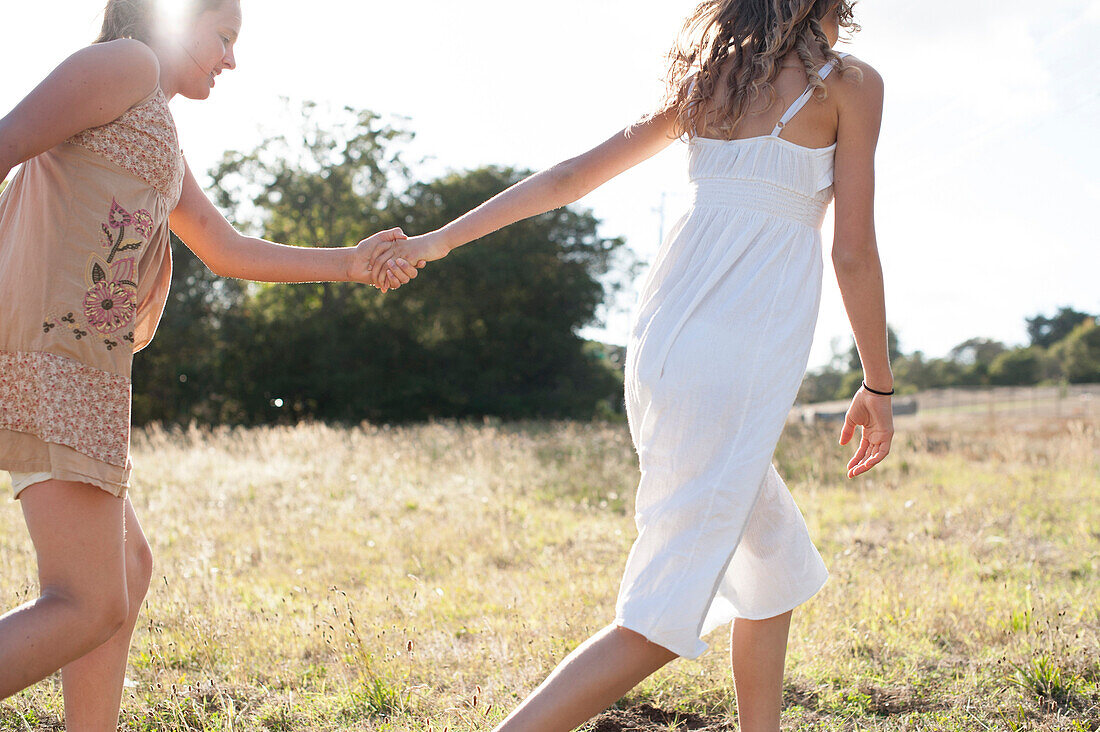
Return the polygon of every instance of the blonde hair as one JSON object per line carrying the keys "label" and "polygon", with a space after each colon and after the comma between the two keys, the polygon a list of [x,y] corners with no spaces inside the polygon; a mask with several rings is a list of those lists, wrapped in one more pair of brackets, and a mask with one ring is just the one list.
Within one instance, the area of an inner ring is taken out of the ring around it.
{"label": "blonde hair", "polygon": [[835,9],[840,26],[853,32],[860,30],[852,15],[853,0],[704,0],[686,20],[679,36],[669,55],[670,60],[663,111],[675,110],[677,135],[686,135],[705,130],[729,137],[760,97],[767,98],[766,110],[776,99],[773,83],[778,75],[782,60],[793,50],[804,67],[815,97],[825,99],[827,92],[818,67],[819,60],[833,61],[840,73],[860,73],[858,68],[847,65],[831,47],[819,21]]}
{"label": "blonde hair", "polygon": [[[126,38],[138,40],[148,44],[153,40],[156,28],[158,0],[108,0],[104,13],[103,25],[95,43],[101,43]],[[220,8],[228,0],[159,0],[163,2],[185,3],[190,14],[196,16],[203,12]]]}

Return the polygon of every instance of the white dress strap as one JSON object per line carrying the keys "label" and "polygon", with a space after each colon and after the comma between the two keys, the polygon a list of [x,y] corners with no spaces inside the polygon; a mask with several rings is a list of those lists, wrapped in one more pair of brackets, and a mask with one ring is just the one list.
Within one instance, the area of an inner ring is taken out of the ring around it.
{"label": "white dress strap", "polygon": [[[773,136],[779,136],[783,129],[789,122],[803,107],[808,101],[812,95],[813,91],[813,87],[808,85],[805,91],[795,100],[778,121],[771,134]],[[822,80],[828,77],[835,66],[835,61],[831,60],[823,66],[819,74]],[[848,53],[839,53],[838,57],[843,58],[849,55]]]}

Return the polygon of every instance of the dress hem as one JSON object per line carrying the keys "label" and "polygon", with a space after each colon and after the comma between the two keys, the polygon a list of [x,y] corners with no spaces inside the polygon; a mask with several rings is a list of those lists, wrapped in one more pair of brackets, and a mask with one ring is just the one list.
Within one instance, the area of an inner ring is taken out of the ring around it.
{"label": "dress hem", "polygon": [[[681,652],[676,649],[682,645],[678,643],[665,643],[658,640],[658,635],[650,629],[645,628],[643,624],[626,619],[625,614],[617,613],[613,622],[616,626],[625,628],[641,635],[649,642],[662,647],[682,658],[693,659],[698,657],[708,649],[709,645],[701,637],[696,639],[696,645],[689,651]],[[812,599],[824,586],[827,582],[829,575],[826,569],[825,575],[819,583],[815,583],[811,591],[802,595],[795,601],[780,604],[780,609],[749,613],[732,612],[717,623],[712,630],[729,623],[738,618],[750,620],[766,620],[791,611]]]}

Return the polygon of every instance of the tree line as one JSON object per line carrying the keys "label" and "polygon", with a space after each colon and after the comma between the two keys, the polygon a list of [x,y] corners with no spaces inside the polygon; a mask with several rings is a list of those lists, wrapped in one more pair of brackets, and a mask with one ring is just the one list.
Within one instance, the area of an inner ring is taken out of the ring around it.
{"label": "tree line", "polygon": [[[928,358],[920,350],[905,355],[899,348],[897,335],[893,328],[888,328],[890,357],[898,394],[908,394],[929,388],[1003,386],[1024,386],[1046,384],[1100,382],[1100,316],[1062,306],[1052,317],[1039,314],[1025,319],[1029,344],[1014,347],[992,339],[975,337],[958,344],[942,358]],[[847,352],[836,355],[830,364],[808,373],[800,389],[798,401],[808,403],[849,398],[859,387],[862,375],[858,353],[853,343]]]}
{"label": "tree line", "polygon": [[[590,211],[569,207],[521,222],[451,254],[410,285],[385,295],[363,285],[342,283],[268,285],[217,278],[174,237],[172,290],[157,337],[134,361],[134,422],[250,424],[318,420],[395,422],[440,418],[587,418],[622,414],[622,348],[581,339],[579,329],[598,322],[609,301],[630,284],[639,266],[620,238],[600,237],[597,220]],[[347,246],[376,231],[397,225],[414,234],[437,228],[528,175],[530,171],[492,166],[416,181],[399,153],[412,134],[371,112],[346,108],[334,114],[308,102],[300,108],[298,132],[266,139],[249,152],[227,152],[211,172],[215,202],[241,230],[277,241]],[[890,357],[899,394],[940,387],[1100,382],[1100,326],[1096,315],[1064,307],[1052,316],[1027,317],[1028,345],[1015,347],[988,338],[970,338],[939,359],[900,351],[895,329],[889,328]],[[825,366],[807,373],[797,399],[803,403],[850,398],[863,377],[854,343]]]}
{"label": "tree line", "polygon": [[[415,283],[384,295],[366,285],[343,283],[268,285],[216,278],[177,240],[173,239],[174,272],[170,298],[156,340],[134,359],[134,422],[254,424],[305,419],[394,422],[432,418],[586,418],[618,411],[623,381],[607,350],[580,338],[578,330],[599,320],[604,303],[628,282],[634,268],[622,239],[601,237],[592,212],[569,207],[521,222],[433,264]],[[378,230],[399,226],[414,234],[437,228],[528,175],[528,171],[496,166],[449,173],[428,181],[415,181],[399,152],[411,134],[368,111],[347,108],[335,114],[306,103],[302,108],[300,133],[266,139],[250,152],[228,152],[211,172],[215,202],[243,229],[276,241],[347,246]]]}

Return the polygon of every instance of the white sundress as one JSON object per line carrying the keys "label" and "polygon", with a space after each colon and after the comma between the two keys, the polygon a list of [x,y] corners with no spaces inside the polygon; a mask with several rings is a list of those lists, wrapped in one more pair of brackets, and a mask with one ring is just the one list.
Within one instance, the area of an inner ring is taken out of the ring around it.
{"label": "white sundress", "polygon": [[[818,312],[822,278],[821,225],[832,196],[834,146],[810,149],[780,138],[781,131],[813,94],[809,87],[783,115],[771,135],[731,141],[693,137],[689,143],[689,174],[693,190],[692,204],[664,241],[642,290],[628,347],[626,370],[626,409],[641,468],[635,518],[639,533],[628,558],[617,603],[615,622],[680,655],[694,659],[707,648],[700,637],[737,617],[763,619],[782,614],[809,599],[822,587],[829,575],[791,495],[770,461],[806,368]],[[834,67],[830,61],[820,72],[824,79]]]}

